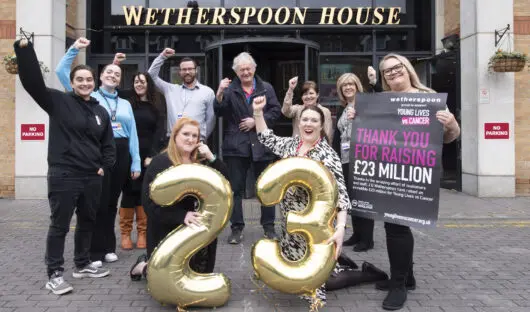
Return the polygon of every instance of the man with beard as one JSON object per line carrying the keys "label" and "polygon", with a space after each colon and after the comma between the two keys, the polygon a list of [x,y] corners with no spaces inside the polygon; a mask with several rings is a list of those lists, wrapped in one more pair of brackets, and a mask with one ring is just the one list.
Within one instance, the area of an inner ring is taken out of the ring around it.
{"label": "man with beard", "polygon": [[213,130],[215,123],[215,116],[213,106],[215,95],[212,89],[196,81],[197,65],[195,61],[188,57],[182,58],[179,63],[179,75],[183,81],[182,85],[169,83],[163,80],[159,77],[160,68],[166,59],[174,55],[175,51],[170,48],[165,48],[162,52],[153,62],[147,73],[151,75],[158,90],[164,94],[167,108],[167,137],[169,138],[170,132],[177,120],[185,116],[193,119],[199,122],[201,127],[200,131],[201,137],[201,141],[206,141]]}

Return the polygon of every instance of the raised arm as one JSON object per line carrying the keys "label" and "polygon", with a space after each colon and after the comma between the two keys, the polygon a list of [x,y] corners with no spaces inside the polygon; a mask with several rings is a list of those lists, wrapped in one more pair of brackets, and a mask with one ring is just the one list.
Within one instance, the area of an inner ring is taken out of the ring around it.
{"label": "raised arm", "polygon": [[215,97],[214,108],[215,113],[219,115],[223,115],[225,112],[229,104],[229,100],[225,95],[225,91],[228,87],[232,81],[228,78],[224,78],[220,83]]}
{"label": "raised arm", "polygon": [[71,66],[75,58],[81,49],[88,47],[90,45],[90,41],[87,39],[82,37],[77,39],[74,43],[68,50],[56,67],[55,72],[59,80],[63,86],[67,91],[72,91],[72,88],[70,84],[69,75],[71,70]]}
{"label": "raised arm", "polygon": [[128,112],[131,117],[127,126],[129,134],[129,152],[132,160],[130,169],[132,173],[141,173],[141,160],[139,150],[139,143],[136,126],[134,115],[132,108],[129,102],[125,100],[121,100],[127,105]]}
{"label": "raised arm", "polygon": [[275,92],[273,87],[269,84],[267,84],[266,87],[267,88],[266,99],[267,104],[263,110],[264,118],[266,123],[268,127],[273,128],[275,125],[281,114],[281,106],[278,100]]}
{"label": "raised arm", "polygon": [[148,71],[154,82],[156,87],[163,93],[165,94],[166,92],[172,84],[162,80],[159,76],[160,69],[163,64],[167,58],[175,54],[174,50],[169,48],[165,48],[161,54],[157,57],[155,59],[151,65]]}
{"label": "raised arm", "polygon": [[298,77],[294,77],[289,80],[289,87],[287,92],[286,93],[281,110],[282,114],[287,117],[292,119],[295,115],[297,111],[293,109],[292,101],[294,92],[294,87],[295,89],[298,79]]}
{"label": "raised arm", "polygon": [[436,116],[439,121],[443,124],[443,128],[444,132],[443,137],[443,142],[447,144],[455,140],[460,134],[460,127],[453,114],[446,108],[446,110],[437,111]]}
{"label": "raised arm", "polygon": [[258,139],[263,145],[269,149],[275,154],[281,158],[287,150],[287,145],[294,139],[291,137],[281,137],[274,135],[272,130],[269,129],[266,122],[264,118],[263,108],[267,105],[267,100],[265,96],[260,96],[253,99],[253,117],[255,121],[255,125]]}
{"label": "raised arm", "polygon": [[19,40],[14,43],[14,49],[17,59],[19,77],[23,87],[28,93],[37,103],[41,108],[49,114],[52,114],[54,103],[50,91],[46,86],[41,72],[39,63],[35,52],[33,48],[33,44],[24,40]]}

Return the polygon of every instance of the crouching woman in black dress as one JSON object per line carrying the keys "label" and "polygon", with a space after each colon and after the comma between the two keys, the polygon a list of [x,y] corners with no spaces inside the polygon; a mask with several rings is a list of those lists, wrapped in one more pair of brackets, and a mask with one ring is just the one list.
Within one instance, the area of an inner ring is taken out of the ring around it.
{"label": "crouching woman in black dress", "polygon": [[[207,145],[200,143],[200,126],[198,122],[190,118],[184,117],[179,119],[172,130],[167,150],[153,158],[145,174],[142,189],[142,203],[147,216],[147,254],[141,255],[131,269],[130,274],[132,280],[140,280],[146,271],[147,262],[156,246],[173,230],[183,224],[188,225],[192,224],[199,225],[199,215],[196,211],[199,202],[193,197],[189,196],[168,207],[162,207],[153,202],[149,195],[150,185],[159,173],[171,167],[181,164],[201,163],[200,159],[205,158],[203,163],[217,170],[227,178],[228,172],[226,165],[212,154]],[[212,273],[215,265],[217,239],[193,256],[190,261],[190,267],[195,271],[201,273]]]}

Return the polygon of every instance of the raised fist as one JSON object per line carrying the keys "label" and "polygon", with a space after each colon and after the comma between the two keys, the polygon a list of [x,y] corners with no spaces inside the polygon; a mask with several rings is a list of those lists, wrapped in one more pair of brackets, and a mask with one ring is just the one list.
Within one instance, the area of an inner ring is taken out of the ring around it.
{"label": "raised fist", "polygon": [[83,49],[89,46],[91,41],[83,37],[79,37],[74,43],[73,46],[77,49]]}
{"label": "raised fist", "polygon": [[370,84],[373,85],[377,82],[376,72],[374,68],[372,66],[368,66],[367,73],[367,74],[369,81]]}
{"label": "raised fist", "polygon": [[126,54],[122,53],[116,53],[113,61],[113,64],[118,65],[122,64],[120,63],[124,61],[125,61],[126,57]]}
{"label": "raised fist", "polygon": [[292,78],[289,81],[289,88],[290,90],[294,90],[298,82],[298,76],[296,76]]}
{"label": "raised fist", "polygon": [[175,50],[170,48],[165,48],[162,53],[165,57],[169,57],[175,54]]}
{"label": "raised fist", "polygon": [[218,88],[218,92],[223,92],[224,90],[225,89],[230,85],[231,81],[229,78],[224,78],[220,83]]}

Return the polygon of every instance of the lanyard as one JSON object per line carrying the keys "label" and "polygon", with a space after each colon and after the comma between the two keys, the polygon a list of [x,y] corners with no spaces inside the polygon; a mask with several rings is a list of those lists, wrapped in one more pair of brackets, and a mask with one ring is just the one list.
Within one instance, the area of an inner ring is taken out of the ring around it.
{"label": "lanyard", "polygon": [[[185,113],[185,111],[189,103],[192,99],[193,98],[192,93],[194,89],[188,89],[187,87],[183,86],[182,87],[183,98],[181,95],[181,99],[184,104],[182,108],[182,113]],[[188,94],[189,95],[189,99],[188,96]],[[189,91],[189,94],[188,93]]]}
{"label": "lanyard", "polygon": [[[321,141],[321,138],[319,138],[302,156],[303,157],[309,157],[307,156],[310,151]],[[301,140],[296,150],[296,156],[299,156],[299,151],[302,145],[303,145],[303,141]]]}
{"label": "lanyard", "polygon": [[108,107],[111,112],[111,119],[112,121],[116,121],[116,115],[118,104],[118,97],[115,98],[115,109],[113,110],[106,97],[101,91],[102,90],[98,90],[98,91],[105,101]]}

